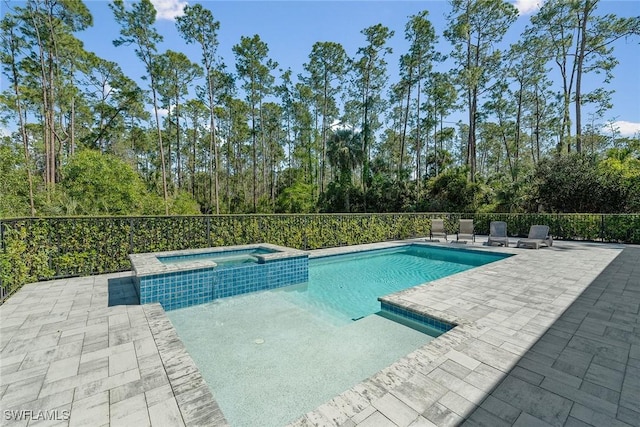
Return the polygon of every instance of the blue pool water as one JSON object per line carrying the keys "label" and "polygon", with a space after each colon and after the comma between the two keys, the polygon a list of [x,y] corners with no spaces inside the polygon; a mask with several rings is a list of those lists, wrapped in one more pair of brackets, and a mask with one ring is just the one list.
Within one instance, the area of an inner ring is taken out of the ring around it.
{"label": "blue pool water", "polygon": [[308,283],[290,289],[300,293],[296,297],[302,303],[320,310],[328,311],[348,319],[357,319],[377,312],[381,307],[376,298],[457,273],[504,258],[505,254],[487,253],[477,251],[411,245],[405,247],[364,252],[353,254],[310,259]]}
{"label": "blue pool water", "polygon": [[[209,303],[166,312],[211,390],[231,426],[281,426],[294,420],[430,341],[441,332],[436,330],[426,333],[424,328],[409,327],[375,313],[380,309],[377,297],[499,259],[505,256],[464,250],[410,246],[398,248],[312,259],[309,266],[309,282],[302,284],[215,300]],[[447,263],[445,257],[456,261]]]}
{"label": "blue pool water", "polygon": [[275,250],[264,248],[249,248],[247,249],[242,249],[219,251],[215,251],[196,254],[161,256],[157,257],[160,262],[164,264],[172,264],[196,261],[202,261],[207,260],[216,262],[219,266],[230,265],[228,266],[259,262],[254,255],[261,255],[275,253]]}

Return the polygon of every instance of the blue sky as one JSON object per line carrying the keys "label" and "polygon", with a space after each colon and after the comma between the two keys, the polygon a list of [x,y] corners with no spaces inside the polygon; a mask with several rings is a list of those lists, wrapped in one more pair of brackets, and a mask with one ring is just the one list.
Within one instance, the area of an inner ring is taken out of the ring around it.
{"label": "blue sky", "polygon": [[[408,49],[404,37],[404,27],[409,16],[426,9],[440,39],[440,48],[445,54],[451,50],[442,34],[446,27],[446,16],[449,10],[448,1],[235,1],[201,1],[221,24],[219,34],[220,45],[218,51],[230,71],[236,71],[232,46],[240,42],[240,37],[257,34],[268,44],[270,57],[279,63],[280,69],[292,68],[294,75],[301,72],[315,41],[334,41],[342,44],[350,56],[354,56],[358,48],[365,44],[360,30],[380,22],[396,32],[390,43],[394,53],[388,58],[390,82],[397,81],[398,57]],[[614,108],[607,113],[602,121],[615,120],[624,135],[632,135],[640,130],[640,50],[637,38],[633,40],[620,40],[615,46],[615,52],[620,62],[614,71],[615,77],[610,87],[616,91],[613,97]],[[126,75],[145,85],[140,79],[145,71],[131,48],[123,46],[116,48],[111,42],[119,36],[119,28],[106,1],[85,1],[94,18],[94,27],[76,35],[85,43],[85,48],[104,58],[119,63]],[[183,0],[152,0],[158,11],[156,27],[165,40],[159,47],[160,52],[170,49],[183,52],[194,62],[200,62],[199,49],[193,45],[186,45],[175,29],[175,17],[188,2]],[[515,4],[521,12],[519,19],[506,35],[505,44],[516,42],[540,0],[517,0]],[[602,0],[599,9],[600,13],[615,13],[620,16],[640,16],[640,0]],[[587,79],[586,90],[600,86],[599,80]],[[552,67],[551,76],[557,80],[560,74]],[[446,71],[451,65],[446,65],[439,71]],[[460,113],[451,120],[464,117]]]}

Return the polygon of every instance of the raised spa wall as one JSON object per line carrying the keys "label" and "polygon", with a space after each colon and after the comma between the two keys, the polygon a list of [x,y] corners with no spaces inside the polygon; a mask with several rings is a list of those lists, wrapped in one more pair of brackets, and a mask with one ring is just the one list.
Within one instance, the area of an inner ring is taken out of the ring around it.
{"label": "raised spa wall", "polygon": [[[129,255],[134,273],[134,282],[141,304],[159,302],[166,311],[208,302],[220,298],[246,293],[283,287],[308,281],[308,253],[295,249],[269,244],[233,246]],[[269,253],[256,255],[259,261],[220,269],[215,262],[197,257],[206,254],[213,254],[234,251],[251,251],[259,248],[273,251]],[[193,261],[185,261],[173,264],[161,262],[159,258],[193,256]]]}

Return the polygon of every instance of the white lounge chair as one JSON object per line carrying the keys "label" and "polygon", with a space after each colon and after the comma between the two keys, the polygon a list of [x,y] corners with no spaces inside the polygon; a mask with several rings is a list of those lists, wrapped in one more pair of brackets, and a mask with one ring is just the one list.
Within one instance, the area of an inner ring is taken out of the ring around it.
{"label": "white lounge chair", "polygon": [[502,221],[490,221],[490,232],[487,243],[488,246],[491,246],[495,243],[509,247],[509,239],[507,235],[507,226],[506,222]]}
{"label": "white lounge chair", "polygon": [[430,236],[430,240],[433,240],[434,237],[444,237],[445,241],[447,241],[447,235],[446,231],[444,227],[444,220],[442,219],[432,219],[431,222]]}
{"label": "white lounge chair", "polygon": [[545,225],[532,225],[529,232],[528,238],[524,239],[520,239],[517,243],[517,247],[523,246],[538,249],[543,244],[549,247],[551,247],[553,243],[553,240],[549,233],[549,227]]}
{"label": "white lounge chair", "polygon": [[471,219],[459,219],[459,230],[457,234],[457,240],[465,239],[472,240],[472,242],[475,242],[475,234],[473,220]]}

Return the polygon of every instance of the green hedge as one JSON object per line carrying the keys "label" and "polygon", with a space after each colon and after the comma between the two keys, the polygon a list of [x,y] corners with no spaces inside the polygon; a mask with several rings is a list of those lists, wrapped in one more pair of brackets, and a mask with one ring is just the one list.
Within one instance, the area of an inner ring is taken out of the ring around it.
{"label": "green hedge", "polygon": [[640,215],[560,214],[509,214],[405,213],[399,214],[323,214],[301,215],[231,215],[207,216],[37,218],[0,220],[0,285],[10,294],[26,283],[45,279],[130,270],[128,254],[266,242],[301,249],[310,249],[367,243],[429,235],[431,218],[444,218],[449,234],[456,233],[458,218],[473,218],[477,234],[488,234],[490,220],[507,221],[509,234],[513,236],[525,236],[532,224],[548,224],[554,237],[560,239],[613,241],[640,244]]}

